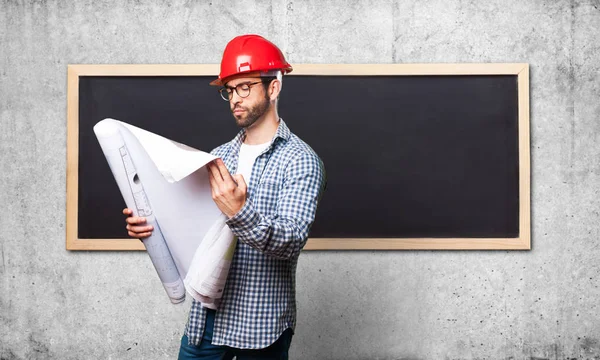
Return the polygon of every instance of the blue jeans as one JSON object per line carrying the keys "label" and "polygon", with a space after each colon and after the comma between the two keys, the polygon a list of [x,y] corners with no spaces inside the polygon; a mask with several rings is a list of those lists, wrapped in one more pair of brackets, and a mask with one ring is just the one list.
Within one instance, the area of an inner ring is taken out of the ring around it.
{"label": "blue jeans", "polygon": [[288,352],[291,342],[293,333],[291,328],[286,329],[276,342],[263,349],[238,349],[220,345],[212,345],[211,342],[213,334],[215,311],[208,309],[204,333],[200,343],[197,345],[188,345],[188,338],[185,334],[181,340],[180,350],[178,360],[230,360],[236,357],[236,360],[288,360]]}

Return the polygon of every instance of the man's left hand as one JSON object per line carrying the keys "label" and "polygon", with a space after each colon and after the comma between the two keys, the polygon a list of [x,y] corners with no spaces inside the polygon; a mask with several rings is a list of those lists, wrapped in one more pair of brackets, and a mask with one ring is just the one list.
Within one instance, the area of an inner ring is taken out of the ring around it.
{"label": "man's left hand", "polygon": [[241,174],[231,175],[220,157],[207,165],[212,193],[212,197],[217,206],[224,214],[230,218],[239,212],[245,204],[247,191],[247,186],[243,177]]}

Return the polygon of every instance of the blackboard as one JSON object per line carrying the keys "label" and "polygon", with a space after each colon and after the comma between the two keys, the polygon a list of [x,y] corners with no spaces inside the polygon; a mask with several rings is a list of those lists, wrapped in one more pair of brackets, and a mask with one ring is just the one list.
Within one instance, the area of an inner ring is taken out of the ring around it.
{"label": "blackboard", "polygon": [[[528,101],[526,64],[462,65],[421,65],[420,71],[387,65],[388,74],[370,66],[322,66],[319,71],[301,70],[285,77],[278,112],[291,130],[311,146],[324,161],[328,183],[306,248],[319,249],[524,249],[529,248],[529,159]],[[97,122],[109,116],[207,152],[234,137],[238,131],[227,104],[209,84],[214,74],[178,74],[175,70],[165,71],[166,65],[140,72],[134,65],[116,72],[116,65],[93,71],[82,66],[70,68],[70,85],[77,85],[76,94],[69,93],[69,147],[77,141],[76,161],[69,159],[69,174],[76,179],[77,196],[74,195],[75,179],[67,185],[71,206],[77,206],[67,217],[70,226],[76,228],[71,243],[81,244],[72,249],[139,249],[139,242],[128,240],[121,211],[124,203],[92,130]]]}

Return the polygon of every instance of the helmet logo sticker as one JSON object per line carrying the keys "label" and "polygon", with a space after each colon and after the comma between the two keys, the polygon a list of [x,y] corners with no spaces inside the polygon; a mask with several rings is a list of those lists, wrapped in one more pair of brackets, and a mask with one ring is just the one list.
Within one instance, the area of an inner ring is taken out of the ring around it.
{"label": "helmet logo sticker", "polygon": [[247,62],[240,64],[238,68],[238,72],[242,72],[251,71],[251,65]]}

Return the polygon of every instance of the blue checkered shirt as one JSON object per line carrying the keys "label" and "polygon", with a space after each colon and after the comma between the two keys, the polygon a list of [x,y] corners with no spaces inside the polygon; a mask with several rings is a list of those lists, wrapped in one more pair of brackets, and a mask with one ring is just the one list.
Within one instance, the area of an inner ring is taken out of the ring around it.
{"label": "blue checkered shirt", "polygon": [[[247,349],[265,348],[274,342],[288,328],[295,329],[296,319],[295,276],[298,256],[306,242],[326,180],[323,163],[313,150],[289,130],[284,121],[280,119],[276,133],[267,149],[258,156],[253,166],[246,201],[242,209],[226,222],[238,240],[221,302],[215,316],[212,344]],[[190,312],[186,332],[190,344],[199,345],[205,327],[206,309],[194,299]],[[229,171],[234,175],[237,170],[239,151],[246,131],[242,130],[233,140],[213,150],[212,154],[222,158]]]}

